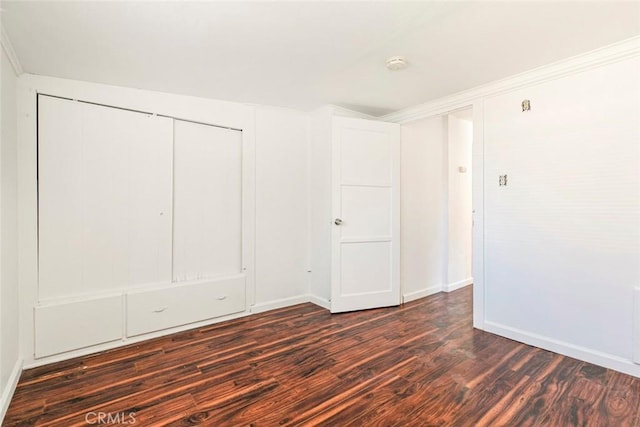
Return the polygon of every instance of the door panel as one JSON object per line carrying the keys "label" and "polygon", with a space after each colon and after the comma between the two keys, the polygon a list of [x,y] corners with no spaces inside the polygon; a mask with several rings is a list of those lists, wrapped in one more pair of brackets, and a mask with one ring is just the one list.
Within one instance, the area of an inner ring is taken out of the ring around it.
{"label": "door panel", "polygon": [[38,143],[39,299],[43,300],[84,295],[108,291],[130,286],[169,282],[171,272],[172,126],[171,119],[41,95],[38,102]]}
{"label": "door panel", "polygon": [[391,197],[392,193],[391,188],[363,187],[343,186],[341,199],[342,203],[342,215],[343,219],[348,217],[348,221],[343,222],[341,231],[342,239],[352,238],[355,239],[365,239],[373,237],[391,239],[391,231],[392,212],[391,205],[392,199]]}
{"label": "door panel", "polygon": [[332,181],[334,225],[332,235],[332,279],[331,312],[338,312],[396,305],[400,304],[399,261],[399,209],[400,127],[396,124],[349,118],[334,118],[333,135]]}
{"label": "door panel", "polygon": [[392,246],[390,241],[383,242],[351,243],[342,245],[341,252],[341,258],[342,270],[341,272],[342,296],[359,295],[381,292],[389,292],[392,290],[391,263],[391,256]]}
{"label": "door panel", "polygon": [[[393,142],[387,131],[366,130],[362,127],[356,128],[342,127],[340,137],[345,141],[349,142],[340,145],[341,173],[342,184],[367,185],[382,185],[389,186],[392,179],[392,169],[391,154],[393,147]],[[371,122],[377,124],[381,123]]]}
{"label": "door panel", "polygon": [[174,197],[174,226],[173,281],[178,282],[242,274],[242,132],[195,123],[175,120]]}

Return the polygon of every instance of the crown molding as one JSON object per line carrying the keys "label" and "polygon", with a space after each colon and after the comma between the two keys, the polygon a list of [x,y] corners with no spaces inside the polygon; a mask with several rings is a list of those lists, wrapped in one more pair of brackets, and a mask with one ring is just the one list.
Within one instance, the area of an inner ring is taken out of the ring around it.
{"label": "crown molding", "polygon": [[575,73],[640,55],[640,35],[626,40],[540,67],[506,78],[418,105],[397,111],[378,118],[380,120],[399,123],[404,123],[455,110],[472,104],[479,99],[524,87],[563,77]]}
{"label": "crown molding", "polygon": [[333,104],[329,104],[329,108],[330,107],[334,115],[348,117],[356,118],[374,120],[378,118],[368,114],[358,111],[343,107]]}
{"label": "crown molding", "polygon": [[0,21],[0,42],[17,76],[23,75],[24,71],[14,49],[7,32],[6,31],[3,24]]}

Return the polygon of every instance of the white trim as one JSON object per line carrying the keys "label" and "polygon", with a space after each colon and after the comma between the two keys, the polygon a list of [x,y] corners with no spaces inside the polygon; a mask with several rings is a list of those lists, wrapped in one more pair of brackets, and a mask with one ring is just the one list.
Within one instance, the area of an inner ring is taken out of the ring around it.
{"label": "white trim", "polygon": [[367,237],[341,238],[340,243],[343,244],[360,243],[383,242],[392,242],[392,236],[373,236],[371,237]]}
{"label": "white trim", "polygon": [[402,295],[402,302],[405,303],[412,301],[432,295],[440,292],[443,290],[443,286],[441,284],[437,284],[420,290],[407,293]]}
{"label": "white trim", "polygon": [[449,282],[449,249],[451,245],[451,241],[449,229],[449,217],[450,211],[449,207],[450,201],[449,195],[450,191],[449,178],[449,119],[448,115],[441,116],[441,130],[442,140],[440,143],[442,149],[441,164],[441,191],[440,202],[442,206],[439,216],[440,230],[442,233],[442,238],[438,245],[442,256],[440,268],[442,272],[441,278],[443,287]]}
{"label": "white trim", "polygon": [[343,181],[341,185],[344,187],[350,186],[351,187],[356,187],[363,188],[361,187],[370,188],[392,188],[392,183],[367,184],[363,184],[355,182],[347,182]]}
{"label": "white trim", "polygon": [[374,116],[364,113],[335,105],[330,104],[329,107],[331,108],[333,115],[338,116],[346,117],[357,118],[372,120],[378,120],[378,118]]}
{"label": "white trim", "polygon": [[18,165],[18,262],[20,290],[19,294],[20,306],[19,312],[20,342],[21,353],[26,365],[34,358],[34,315],[33,308],[37,301],[38,271],[37,246],[37,201],[36,166],[36,94],[34,89],[29,86],[27,73],[18,78],[17,97]]}
{"label": "white trim", "polygon": [[133,294],[157,290],[173,289],[178,286],[193,285],[207,283],[214,284],[239,279],[247,279],[246,274],[241,273],[227,276],[214,277],[205,279],[196,279],[174,282],[150,283],[146,284],[115,288],[107,291],[99,291],[91,293],[80,294],[62,297],[48,298],[40,298],[36,307],[44,307],[70,303],[89,301],[117,296],[125,296],[128,294]]}
{"label": "white trim", "polygon": [[3,422],[8,408],[15,391],[21,375],[23,368],[23,361],[20,359],[18,359],[15,364],[12,370],[11,374],[5,387],[0,398],[0,423]]}
{"label": "white trim", "polygon": [[471,104],[478,99],[555,79],[610,63],[623,60],[640,54],[640,35],[632,38],[540,67],[503,79],[499,80],[464,91],[385,115],[377,119],[399,123],[404,123],[458,109]]}
{"label": "white trim", "polygon": [[633,291],[633,332],[632,336],[633,348],[633,354],[632,356],[633,362],[640,365],[640,287],[635,287]]}
{"label": "white trim", "polygon": [[243,272],[246,276],[246,303],[245,307],[250,307],[255,304],[256,294],[256,226],[257,222],[256,203],[256,107],[247,107],[244,116],[244,122],[249,125],[245,126],[242,133],[242,210],[242,227],[243,231],[242,244],[242,248]]}
{"label": "white trim", "polygon": [[485,308],[485,267],[484,209],[484,105],[482,101],[477,101],[473,105],[472,177],[472,275],[474,279],[473,290],[473,327],[484,330]]}
{"label": "white trim", "polygon": [[447,285],[442,286],[442,290],[445,292],[452,292],[470,285],[473,283],[473,277],[467,277],[469,278],[452,283],[450,283]]}
{"label": "white trim", "polygon": [[20,62],[16,54],[7,32],[6,31],[3,25],[0,24],[0,42],[17,76],[23,75],[24,71]]}
{"label": "white trim", "polygon": [[484,325],[486,331],[520,342],[594,364],[640,378],[640,366],[634,364],[630,361],[617,356],[592,350],[584,347],[575,345],[518,329],[507,326],[494,322],[485,320]]}
{"label": "white trim", "polygon": [[331,304],[329,300],[320,297],[315,295],[311,294],[307,296],[309,297],[309,302],[316,305],[328,310],[330,310],[331,306]]}
{"label": "white trim", "polygon": [[70,99],[145,112],[151,114],[175,117],[197,122],[231,128],[242,129],[244,139],[244,133],[255,125],[251,117],[251,112],[255,110],[253,106],[234,102],[168,93],[66,79],[25,73],[20,78],[26,87],[38,93]]}
{"label": "white trim", "polygon": [[[313,245],[312,232],[313,223],[312,218],[312,182],[311,171],[312,159],[311,155],[312,149],[312,126],[311,113],[308,113],[306,123],[306,137],[305,141],[306,147],[306,156],[305,165],[306,169],[305,173],[306,185],[306,205],[307,209],[306,216],[307,233],[306,238],[306,292],[310,294],[312,288],[313,257],[312,250]],[[310,295],[310,301],[312,296]]]}
{"label": "white trim", "polygon": [[301,295],[297,296],[270,301],[256,304],[249,308],[251,313],[260,313],[268,311],[291,306],[310,302],[309,295]]}

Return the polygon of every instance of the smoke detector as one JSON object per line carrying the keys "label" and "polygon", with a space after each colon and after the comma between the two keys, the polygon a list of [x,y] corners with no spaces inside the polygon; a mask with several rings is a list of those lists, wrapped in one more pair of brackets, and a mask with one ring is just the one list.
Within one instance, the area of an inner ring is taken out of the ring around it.
{"label": "smoke detector", "polygon": [[403,56],[395,56],[388,58],[386,61],[386,67],[390,70],[394,71],[398,70],[402,70],[408,66],[408,62],[406,60]]}

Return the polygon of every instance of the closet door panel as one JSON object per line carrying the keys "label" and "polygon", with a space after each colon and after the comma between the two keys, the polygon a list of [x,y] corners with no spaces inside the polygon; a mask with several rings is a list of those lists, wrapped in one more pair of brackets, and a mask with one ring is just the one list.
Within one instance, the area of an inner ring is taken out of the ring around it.
{"label": "closet door panel", "polygon": [[99,293],[135,285],[170,281],[171,255],[171,221],[172,125],[171,120],[118,109],[41,96],[39,100],[39,276],[39,299],[43,300]]}
{"label": "closet door panel", "polygon": [[82,204],[83,184],[81,179],[82,173],[82,129],[80,125],[82,118],[82,110],[80,104],[55,98],[40,97],[39,102],[38,168],[39,270],[39,295],[51,296],[74,289],[81,289],[83,277],[82,270],[83,259],[82,254],[83,239],[82,216],[83,209]]}
{"label": "closet door panel", "polygon": [[174,124],[174,236],[173,281],[182,281],[233,275],[242,273],[242,132],[176,120]]}
{"label": "closet door panel", "polygon": [[172,245],[172,207],[173,123],[171,119],[145,116],[145,137],[139,139],[136,144],[129,145],[129,156],[131,163],[129,174],[128,226],[129,232],[129,281],[131,285],[157,283],[171,283]]}
{"label": "closet door panel", "polygon": [[74,290],[74,293],[89,289],[97,290],[125,287],[128,283],[128,272],[129,268],[128,249],[127,205],[129,189],[128,184],[128,171],[131,166],[131,160],[128,155],[127,145],[136,141],[131,141],[135,123],[130,123],[138,117],[133,113],[86,104],[80,104],[82,109],[82,138],[81,142],[82,160],[80,180],[82,184],[82,261],[83,279],[82,288]]}

